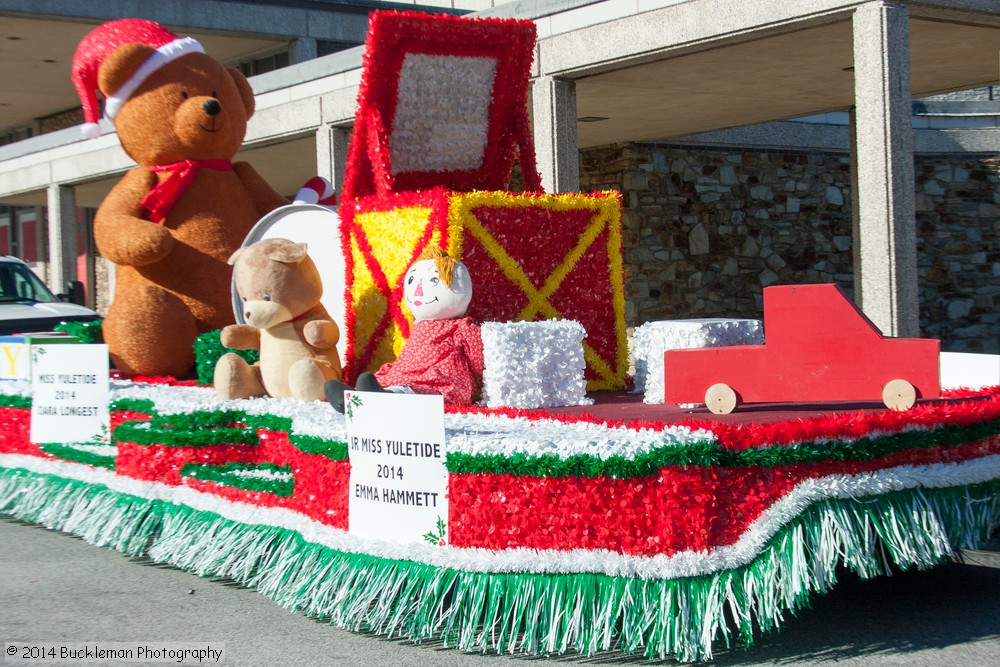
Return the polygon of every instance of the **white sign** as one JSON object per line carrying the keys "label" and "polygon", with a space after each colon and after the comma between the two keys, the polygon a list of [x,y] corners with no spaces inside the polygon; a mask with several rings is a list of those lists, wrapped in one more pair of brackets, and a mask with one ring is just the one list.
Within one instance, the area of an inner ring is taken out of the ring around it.
{"label": "white sign", "polygon": [[107,345],[98,344],[36,345],[31,346],[32,400],[30,439],[34,443],[75,442],[109,443],[110,439],[109,424],[109,361]]}
{"label": "white sign", "polygon": [[349,460],[351,464],[349,502],[349,532],[364,537],[400,542],[426,542],[442,546],[447,543],[448,506],[446,497],[448,476],[444,463],[445,451],[443,396],[437,395],[421,395],[346,391],[345,398]]}

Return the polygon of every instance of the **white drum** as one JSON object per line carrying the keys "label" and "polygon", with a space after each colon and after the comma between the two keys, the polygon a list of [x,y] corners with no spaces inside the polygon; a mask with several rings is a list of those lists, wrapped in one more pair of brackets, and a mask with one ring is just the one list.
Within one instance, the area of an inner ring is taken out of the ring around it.
{"label": "white drum", "polygon": [[[243,247],[264,239],[283,238],[296,242],[305,242],[308,247],[308,254],[317,266],[323,285],[322,303],[341,330],[341,338],[337,346],[338,352],[343,360],[346,349],[345,331],[346,327],[345,284],[345,263],[340,240],[340,219],[336,209],[315,204],[295,203],[276,209],[259,220],[244,240]],[[231,288],[234,315],[238,323],[244,323],[242,303],[233,282]]]}

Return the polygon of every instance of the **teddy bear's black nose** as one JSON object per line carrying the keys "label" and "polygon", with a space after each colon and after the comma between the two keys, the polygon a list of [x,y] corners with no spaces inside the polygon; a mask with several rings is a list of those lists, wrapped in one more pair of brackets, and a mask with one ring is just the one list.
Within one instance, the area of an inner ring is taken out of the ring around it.
{"label": "teddy bear's black nose", "polygon": [[218,101],[214,99],[210,99],[203,104],[203,109],[205,113],[211,116],[214,116],[220,113],[221,107]]}

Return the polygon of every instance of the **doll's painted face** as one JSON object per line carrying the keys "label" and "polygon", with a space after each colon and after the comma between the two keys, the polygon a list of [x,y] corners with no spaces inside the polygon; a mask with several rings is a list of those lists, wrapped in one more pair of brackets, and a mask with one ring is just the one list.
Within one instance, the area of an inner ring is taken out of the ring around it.
{"label": "doll's painted face", "polygon": [[432,258],[415,262],[406,273],[404,280],[404,297],[407,305],[415,320],[438,320],[459,318],[465,314],[472,297],[472,286],[470,274],[462,262],[456,262],[452,275],[451,287],[447,286],[439,274],[436,263]]}

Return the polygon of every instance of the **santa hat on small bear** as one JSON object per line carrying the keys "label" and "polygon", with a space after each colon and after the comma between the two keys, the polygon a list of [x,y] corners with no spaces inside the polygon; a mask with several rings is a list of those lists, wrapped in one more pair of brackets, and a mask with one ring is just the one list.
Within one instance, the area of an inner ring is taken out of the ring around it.
{"label": "santa hat on small bear", "polygon": [[84,116],[83,133],[89,138],[99,137],[98,71],[105,58],[122,45],[134,42],[144,43],[156,50],[120,88],[105,98],[105,116],[113,121],[121,106],[148,76],[167,63],[187,53],[204,51],[200,43],[190,37],[180,38],[166,28],[152,21],[141,19],[119,19],[104,24],[94,29],[81,40],[75,52],[72,68],[72,78],[82,103]]}

